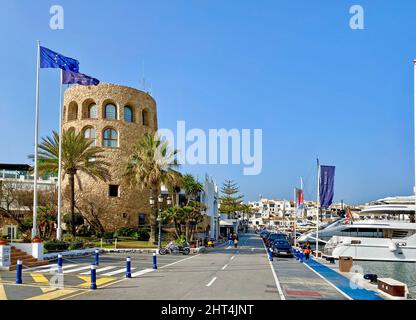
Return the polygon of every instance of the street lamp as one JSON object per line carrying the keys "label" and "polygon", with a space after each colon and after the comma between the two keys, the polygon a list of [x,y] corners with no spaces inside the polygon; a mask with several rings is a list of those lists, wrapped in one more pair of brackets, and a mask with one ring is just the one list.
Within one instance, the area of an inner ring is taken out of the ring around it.
{"label": "street lamp", "polygon": [[158,216],[157,220],[159,224],[158,242],[158,248],[160,251],[161,245],[161,219],[162,221],[161,215],[163,199],[162,195],[160,194],[158,197],[159,209]]}

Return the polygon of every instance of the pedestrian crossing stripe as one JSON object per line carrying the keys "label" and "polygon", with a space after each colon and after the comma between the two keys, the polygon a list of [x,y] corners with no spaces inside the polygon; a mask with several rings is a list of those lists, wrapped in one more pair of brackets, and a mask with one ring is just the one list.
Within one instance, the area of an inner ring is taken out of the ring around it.
{"label": "pedestrian crossing stripe", "polygon": [[[104,276],[112,276],[118,274],[125,273],[126,271],[126,269],[124,268],[122,269],[121,269],[109,272],[102,274]],[[132,267],[131,270],[132,271],[136,269],[137,268]]]}
{"label": "pedestrian crossing stripe", "polygon": [[[96,273],[102,272],[105,271],[116,268],[120,267],[118,266],[108,266],[106,267],[101,268],[97,269],[96,268]],[[86,275],[90,274],[91,271],[89,269],[89,271],[81,273],[81,275]]]}
{"label": "pedestrian crossing stripe", "polygon": [[141,275],[154,271],[154,269],[144,269],[146,270],[142,270],[135,273],[132,273],[132,277],[140,276]]}
{"label": "pedestrian crossing stripe", "polygon": [[[97,279],[96,280],[96,284],[98,287],[105,284],[113,281],[118,280],[118,278],[110,277],[102,277]],[[85,282],[81,284],[77,287],[85,288],[89,288],[91,283],[91,277],[89,276],[77,276]]]}

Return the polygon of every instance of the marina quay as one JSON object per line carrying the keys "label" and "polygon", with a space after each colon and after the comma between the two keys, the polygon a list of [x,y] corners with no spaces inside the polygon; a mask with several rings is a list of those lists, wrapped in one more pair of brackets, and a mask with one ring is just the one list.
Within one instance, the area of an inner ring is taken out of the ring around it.
{"label": "marina quay", "polygon": [[61,318],[71,311],[71,316],[100,320],[115,311],[117,316],[168,320],[199,319],[261,319],[295,317],[337,318],[342,316],[380,318],[392,311],[411,314],[416,298],[416,41],[411,41],[416,31],[416,1],[307,1],[260,0],[256,1],[197,0],[49,1],[1,0],[0,25],[3,39],[0,106],[0,310],[5,314],[33,317],[34,313]]}

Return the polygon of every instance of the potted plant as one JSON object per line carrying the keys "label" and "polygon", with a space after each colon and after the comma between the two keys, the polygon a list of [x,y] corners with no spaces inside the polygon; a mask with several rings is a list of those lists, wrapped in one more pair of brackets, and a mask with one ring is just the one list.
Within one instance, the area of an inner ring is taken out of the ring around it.
{"label": "potted plant", "polygon": [[0,245],[7,245],[8,243],[7,237],[2,235],[0,237]]}

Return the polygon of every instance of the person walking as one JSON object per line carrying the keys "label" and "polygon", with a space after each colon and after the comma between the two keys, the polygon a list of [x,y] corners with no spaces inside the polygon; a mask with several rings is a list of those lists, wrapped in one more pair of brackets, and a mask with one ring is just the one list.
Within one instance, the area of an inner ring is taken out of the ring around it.
{"label": "person walking", "polygon": [[229,233],[228,238],[228,245],[231,247],[233,244],[233,239],[234,241],[233,237],[233,234],[231,233]]}
{"label": "person walking", "polygon": [[234,247],[237,248],[239,240],[238,235],[236,234],[234,234]]}
{"label": "person walking", "polygon": [[307,241],[303,247],[302,247],[304,255],[305,255],[305,260],[308,261],[309,261],[310,256],[311,252],[311,247],[309,241]]}

